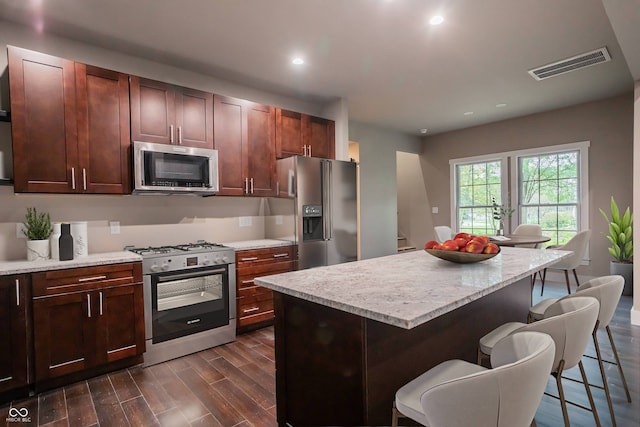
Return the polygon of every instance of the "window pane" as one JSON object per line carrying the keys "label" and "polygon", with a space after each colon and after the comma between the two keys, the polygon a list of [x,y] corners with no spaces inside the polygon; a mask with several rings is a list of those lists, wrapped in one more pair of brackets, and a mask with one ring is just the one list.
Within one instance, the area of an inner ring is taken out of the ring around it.
{"label": "window pane", "polygon": [[540,204],[558,204],[558,196],[557,187],[558,183],[555,179],[554,181],[540,181]]}
{"label": "window pane", "polygon": [[576,233],[578,224],[577,215],[577,210],[575,206],[560,206],[558,209],[558,230],[571,231]]}
{"label": "window pane", "polygon": [[558,184],[559,188],[558,201],[560,203],[578,203],[578,187],[576,178],[568,178],[566,179],[559,179]]}
{"label": "window pane", "polygon": [[461,166],[457,166],[458,172],[458,184],[461,186],[467,186],[472,185],[472,165],[459,165]]}
{"label": "window pane", "polygon": [[497,204],[502,200],[501,189],[501,161],[492,161],[456,166],[457,188],[457,229],[461,231],[477,234],[487,234],[495,232],[492,217],[492,197],[496,198]]}
{"label": "window pane", "polygon": [[486,164],[482,163],[484,164],[477,164],[473,165],[473,184],[475,185],[479,185],[486,184]]}
{"label": "window pane", "polygon": [[461,186],[459,189],[458,196],[459,194],[459,200],[458,205],[461,207],[468,206],[472,206],[473,204],[473,200],[472,191],[473,187],[469,186]]}
{"label": "window pane", "polygon": [[539,192],[539,181],[534,181],[523,181],[520,189],[521,205],[536,205],[540,203]]}
{"label": "window pane", "polygon": [[559,172],[559,178],[576,178],[578,173],[577,168],[577,152],[572,153],[565,153],[559,154],[558,158]]}
{"label": "window pane", "polygon": [[487,164],[488,176],[487,182],[490,184],[500,184],[501,180],[501,167],[500,162],[492,162]]}

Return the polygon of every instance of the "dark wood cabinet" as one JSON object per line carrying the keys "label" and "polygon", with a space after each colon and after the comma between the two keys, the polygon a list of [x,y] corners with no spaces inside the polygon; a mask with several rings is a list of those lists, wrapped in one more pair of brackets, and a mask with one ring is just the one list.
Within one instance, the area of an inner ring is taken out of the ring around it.
{"label": "dark wood cabinet", "polygon": [[269,289],[254,284],[254,278],[274,274],[288,272],[293,270],[293,246],[278,247],[236,251],[236,273],[237,286],[236,290],[237,300],[237,328],[239,332],[245,331],[254,327],[270,324],[274,319],[273,298],[273,292]]}
{"label": "dark wood cabinet", "polygon": [[14,186],[16,192],[93,193],[130,193],[129,138],[128,76],[119,73],[28,50],[9,46],[8,50],[12,119],[12,132],[14,167]]}
{"label": "dark wood cabinet", "polygon": [[30,307],[30,287],[28,275],[13,275],[9,276],[0,276],[0,326],[0,368],[0,396],[20,388],[26,388],[31,381],[30,363],[32,359],[32,352],[30,335],[31,327],[30,318],[31,314]]}
{"label": "dark wood cabinet", "polygon": [[215,149],[218,150],[220,190],[218,195],[233,195],[274,196],[276,192],[275,124],[275,108],[244,100],[214,95],[214,108],[216,120],[214,128],[215,139]]}
{"label": "dark wood cabinet", "polygon": [[155,143],[182,145],[192,147],[213,148],[213,94],[203,91],[171,85],[167,83],[131,76],[130,81],[131,115],[131,140]]}
{"label": "dark wood cabinet", "polygon": [[278,158],[283,158],[295,155],[309,156],[332,159],[335,159],[335,122],[330,120],[290,111],[278,108],[276,111],[276,153]]}
{"label": "dark wood cabinet", "polygon": [[113,362],[131,359],[133,364],[145,349],[141,263],[119,264],[42,272],[32,274],[35,360],[35,379],[36,383],[106,365]]}

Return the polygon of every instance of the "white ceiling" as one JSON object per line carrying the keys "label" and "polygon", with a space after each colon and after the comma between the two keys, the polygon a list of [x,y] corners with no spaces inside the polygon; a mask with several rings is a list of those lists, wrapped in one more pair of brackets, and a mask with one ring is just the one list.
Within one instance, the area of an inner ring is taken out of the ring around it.
{"label": "white ceiling", "polygon": [[[640,79],[639,19],[640,0],[215,0],[0,0],[0,19],[20,23],[44,31],[207,74],[257,88],[312,101],[328,102],[337,98],[347,99],[350,119],[418,135],[419,128],[428,128],[432,134],[595,100],[631,91],[634,79]],[[605,46],[609,49],[613,61],[538,82],[528,75],[527,70]],[[427,24],[433,14],[442,14],[446,21],[438,27]],[[289,61],[298,54],[306,59],[304,66],[294,67]],[[502,102],[508,106],[496,108]]]}

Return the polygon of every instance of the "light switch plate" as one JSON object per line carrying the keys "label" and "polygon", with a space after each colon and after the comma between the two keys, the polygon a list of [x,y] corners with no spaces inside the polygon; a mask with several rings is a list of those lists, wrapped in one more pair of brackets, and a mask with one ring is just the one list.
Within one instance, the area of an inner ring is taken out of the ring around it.
{"label": "light switch plate", "polygon": [[118,221],[113,221],[109,222],[110,229],[110,233],[113,235],[120,234],[120,222]]}
{"label": "light switch plate", "polygon": [[439,208],[437,207],[432,207],[432,213],[434,214],[438,214],[439,210]]}
{"label": "light switch plate", "polygon": [[282,225],[283,223],[283,216],[281,215],[276,215],[275,220],[275,224],[278,225]]}
{"label": "light switch plate", "polygon": [[252,224],[252,218],[248,216],[242,216],[240,217],[239,218],[239,227],[250,227]]}

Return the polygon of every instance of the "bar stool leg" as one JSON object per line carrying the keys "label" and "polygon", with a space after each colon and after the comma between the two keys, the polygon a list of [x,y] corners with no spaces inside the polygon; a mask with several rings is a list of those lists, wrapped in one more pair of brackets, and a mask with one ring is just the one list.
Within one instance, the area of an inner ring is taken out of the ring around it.
{"label": "bar stool leg", "polygon": [[590,388],[586,375],[583,365],[582,361],[578,362],[582,378],[584,384],[594,417],[597,427],[601,427],[601,425]]}
{"label": "bar stool leg", "polygon": [[606,376],[598,340],[597,335],[598,324],[596,322],[596,326],[592,334],[598,362],[605,392],[612,422],[612,426],[615,427],[617,426],[613,406]]}
{"label": "bar stool leg", "polygon": [[566,282],[568,294],[571,294],[570,285],[569,281],[568,270],[564,270]]}
{"label": "bar stool leg", "polygon": [[628,386],[622,368],[618,354],[612,335],[611,331],[609,326],[607,324],[606,329],[609,339],[618,368],[623,384],[626,394],[628,402],[631,403],[631,398]]}
{"label": "bar stool leg", "polygon": [[546,279],[546,274],[547,270],[546,267],[540,275],[541,277],[541,297],[543,294],[545,281]]}

